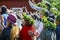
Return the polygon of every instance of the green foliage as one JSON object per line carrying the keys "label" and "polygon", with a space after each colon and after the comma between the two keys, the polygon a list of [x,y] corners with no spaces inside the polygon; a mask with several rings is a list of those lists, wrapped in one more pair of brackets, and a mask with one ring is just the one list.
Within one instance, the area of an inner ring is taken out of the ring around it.
{"label": "green foliage", "polygon": [[52,7],[56,7],[58,10],[59,12],[60,10],[60,0],[45,0],[51,3]]}
{"label": "green foliage", "polygon": [[24,20],[27,20],[32,26],[34,23],[33,17],[32,19],[29,15],[28,15],[24,15],[23,19],[24,17]]}
{"label": "green foliage", "polygon": [[[60,14],[60,0],[42,0],[40,3],[36,4],[38,7],[42,7],[41,13],[42,12],[44,14],[46,10],[49,10],[51,14],[54,14],[55,16],[55,17]],[[44,25],[44,28],[47,30],[55,30],[56,28],[56,24],[51,22],[47,20],[48,16],[46,17],[44,17],[42,21],[43,21]],[[48,6],[46,4],[49,4]],[[51,6],[50,8],[49,5]],[[60,19],[59,17],[58,19]]]}
{"label": "green foliage", "polygon": [[50,9],[50,12],[54,14],[55,16],[59,14],[57,9],[53,7]]}
{"label": "green foliage", "polygon": [[34,19],[30,19],[29,21],[31,25],[34,24]]}
{"label": "green foliage", "polygon": [[56,24],[51,22],[46,19],[43,20],[45,30],[56,30]]}
{"label": "green foliage", "polygon": [[44,16],[42,21],[44,24],[44,29],[47,30],[56,30],[56,24],[51,22],[46,19],[49,18]]}

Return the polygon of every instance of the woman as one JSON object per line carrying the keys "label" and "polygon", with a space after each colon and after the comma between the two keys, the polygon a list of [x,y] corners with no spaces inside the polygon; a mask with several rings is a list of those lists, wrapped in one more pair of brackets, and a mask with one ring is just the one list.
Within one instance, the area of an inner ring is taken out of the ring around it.
{"label": "woman", "polygon": [[21,31],[20,32],[20,36],[19,34],[20,38],[19,36],[20,39],[18,40],[33,40],[35,29],[33,25],[33,22],[30,22],[30,17],[28,16],[26,16],[24,17],[25,25],[23,25],[23,27]]}
{"label": "woman", "polygon": [[8,9],[4,6],[2,6],[1,9],[1,14],[3,18],[3,25],[6,29],[6,25],[8,25],[6,23],[8,15],[7,10]]}
{"label": "woman", "polygon": [[[11,14],[7,17],[7,28],[6,28],[2,31],[2,34],[1,34],[0,40],[12,40],[10,39],[11,37],[10,37],[10,34],[11,34],[10,32],[11,32],[12,29],[13,29],[13,26],[15,26],[15,23],[16,23],[16,17],[14,15],[11,15]],[[12,25],[14,25],[12,26]]]}

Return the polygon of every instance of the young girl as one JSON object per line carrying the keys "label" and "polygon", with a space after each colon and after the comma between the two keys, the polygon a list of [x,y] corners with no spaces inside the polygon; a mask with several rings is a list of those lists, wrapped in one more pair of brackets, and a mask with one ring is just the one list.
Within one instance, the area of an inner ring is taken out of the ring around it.
{"label": "young girl", "polygon": [[[1,35],[0,40],[10,40],[12,39],[10,34],[11,34],[11,31],[13,29],[13,26],[15,26],[15,23],[16,23],[16,17],[14,15],[11,15],[11,14],[8,16],[8,18],[7,18],[7,28],[4,29]],[[12,25],[14,25],[12,26]],[[16,33],[16,32],[15,33]],[[11,39],[10,39],[11,38]]]}
{"label": "young girl", "polygon": [[[17,26],[16,22],[15,25],[12,25],[13,26],[10,33],[10,38],[11,40],[19,40],[19,30],[21,29]],[[16,17],[16,15],[13,14]],[[17,18],[16,18],[17,19]],[[17,20],[16,20],[17,21]],[[20,21],[19,21],[20,22]]]}
{"label": "young girl", "polygon": [[20,38],[19,36],[20,39],[18,40],[33,40],[34,33],[35,29],[33,25],[33,21],[31,25],[29,21],[30,20],[29,16],[26,16],[24,17],[25,25],[23,25],[23,27],[21,31],[20,32],[20,36],[19,34]]}

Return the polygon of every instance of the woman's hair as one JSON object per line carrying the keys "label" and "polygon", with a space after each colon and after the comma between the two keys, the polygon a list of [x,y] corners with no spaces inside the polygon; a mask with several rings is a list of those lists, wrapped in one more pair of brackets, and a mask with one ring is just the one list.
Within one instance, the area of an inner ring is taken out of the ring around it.
{"label": "woman's hair", "polygon": [[11,40],[15,40],[18,36],[19,34],[19,30],[18,26],[13,26],[10,33],[10,38]]}
{"label": "woman's hair", "polygon": [[6,13],[7,12],[7,8],[3,7],[1,7],[1,15]]}

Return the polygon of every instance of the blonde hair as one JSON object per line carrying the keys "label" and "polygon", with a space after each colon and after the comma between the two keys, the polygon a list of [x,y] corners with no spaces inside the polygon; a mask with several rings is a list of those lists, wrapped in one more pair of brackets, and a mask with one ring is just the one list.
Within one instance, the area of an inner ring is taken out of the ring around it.
{"label": "blonde hair", "polygon": [[19,34],[19,30],[18,26],[13,26],[12,30],[11,28],[10,36],[11,40],[15,40],[16,36],[20,35]]}

